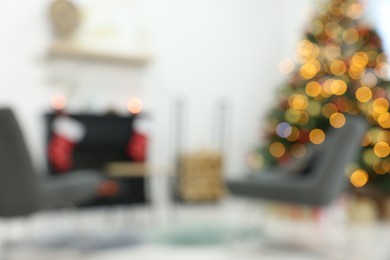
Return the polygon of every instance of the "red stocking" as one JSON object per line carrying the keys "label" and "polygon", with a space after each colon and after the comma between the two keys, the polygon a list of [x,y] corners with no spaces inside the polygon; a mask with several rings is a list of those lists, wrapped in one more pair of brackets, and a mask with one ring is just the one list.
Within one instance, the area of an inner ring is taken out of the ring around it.
{"label": "red stocking", "polygon": [[74,149],[83,136],[84,136],[85,130],[82,124],[74,119],[62,116],[55,119],[53,123],[53,135],[48,145],[48,158],[51,166],[55,172],[60,173],[68,171],[72,169],[73,165],[73,155]]}
{"label": "red stocking", "polygon": [[127,145],[127,156],[131,159],[138,162],[142,162],[146,160],[147,156],[148,148],[148,133],[150,129],[148,120],[147,120],[143,118],[137,118],[135,123],[134,132],[129,141]]}

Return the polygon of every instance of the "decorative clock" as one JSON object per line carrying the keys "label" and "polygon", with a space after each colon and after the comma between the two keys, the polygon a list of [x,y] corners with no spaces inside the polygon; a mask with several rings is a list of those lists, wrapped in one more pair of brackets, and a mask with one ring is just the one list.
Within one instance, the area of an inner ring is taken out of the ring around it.
{"label": "decorative clock", "polygon": [[65,38],[71,35],[76,30],[80,23],[80,13],[76,5],[69,0],[56,0],[52,2],[49,10],[51,22],[56,36],[60,38]]}

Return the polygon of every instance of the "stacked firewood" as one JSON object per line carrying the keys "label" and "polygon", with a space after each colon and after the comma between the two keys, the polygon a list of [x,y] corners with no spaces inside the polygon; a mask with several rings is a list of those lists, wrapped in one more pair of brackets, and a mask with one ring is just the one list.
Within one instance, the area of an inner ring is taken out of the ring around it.
{"label": "stacked firewood", "polygon": [[182,201],[193,202],[198,202],[215,201],[221,198],[225,193],[224,183],[222,174],[223,166],[222,157],[220,153],[211,151],[204,151],[196,152],[192,154],[188,154],[182,157],[180,165],[182,166],[179,174],[179,190]]}

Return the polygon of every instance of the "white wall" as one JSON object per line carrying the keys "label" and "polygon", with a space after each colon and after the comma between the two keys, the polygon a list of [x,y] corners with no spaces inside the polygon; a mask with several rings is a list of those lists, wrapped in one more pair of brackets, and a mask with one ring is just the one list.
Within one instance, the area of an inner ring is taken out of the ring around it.
{"label": "white wall", "polygon": [[129,1],[151,30],[154,62],[142,70],[125,68],[119,69],[97,65],[91,66],[80,64],[74,64],[69,73],[74,74],[77,79],[73,94],[65,88],[56,86],[47,80],[52,72],[61,68],[46,65],[42,59],[50,39],[46,16],[47,0],[0,0],[0,105],[10,105],[15,108],[20,119],[31,150],[39,166],[43,160],[43,130],[41,116],[48,108],[50,94],[60,90],[72,96],[71,105],[74,110],[98,104],[107,107],[125,106],[128,97],[135,95],[144,99],[146,107],[153,115],[155,123],[151,155],[152,162],[166,167],[171,161],[172,102],[180,96],[187,100],[189,108],[189,140],[186,147],[193,149],[207,147],[212,140],[211,130],[212,126],[212,108],[217,100],[224,98],[230,100],[233,110],[230,123],[231,131],[227,170],[229,174],[244,173],[246,155],[256,142],[262,117],[272,103],[274,93],[277,85],[283,81],[283,76],[279,74],[277,67],[280,60],[291,55],[297,41],[300,37],[310,0],[196,0],[139,0]]}

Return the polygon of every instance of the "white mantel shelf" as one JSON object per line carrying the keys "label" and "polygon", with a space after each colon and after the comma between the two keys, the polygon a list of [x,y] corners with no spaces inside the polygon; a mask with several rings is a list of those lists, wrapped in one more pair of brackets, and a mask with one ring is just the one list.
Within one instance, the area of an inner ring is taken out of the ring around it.
{"label": "white mantel shelf", "polygon": [[70,59],[75,59],[83,61],[88,61],[106,63],[116,64],[120,65],[137,66],[141,66],[145,65],[151,61],[151,55],[145,53],[125,54],[114,53],[83,49],[64,42],[55,42],[51,44],[48,53],[48,58],[51,59],[61,58]]}

